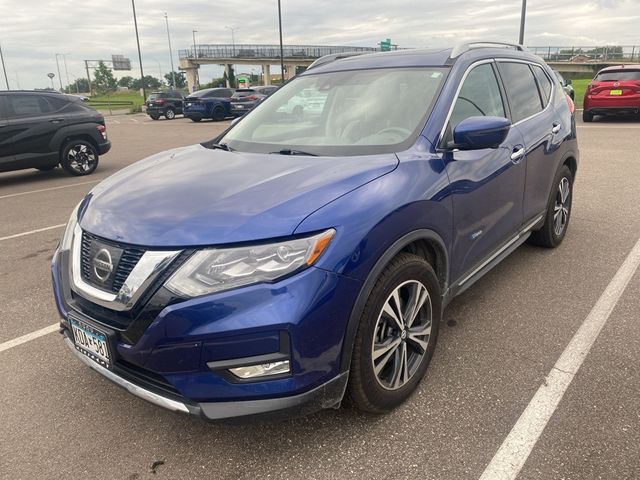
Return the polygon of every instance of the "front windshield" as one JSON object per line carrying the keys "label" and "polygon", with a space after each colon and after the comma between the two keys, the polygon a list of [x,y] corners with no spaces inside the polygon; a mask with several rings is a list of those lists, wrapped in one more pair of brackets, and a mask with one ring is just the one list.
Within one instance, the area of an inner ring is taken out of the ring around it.
{"label": "front windshield", "polygon": [[445,68],[423,68],[377,69],[310,74],[298,77],[271,95],[220,139],[219,143],[226,144],[233,150],[260,153],[270,153],[295,150],[316,155],[359,155],[396,152],[406,148],[414,141],[433,105],[447,72]]}

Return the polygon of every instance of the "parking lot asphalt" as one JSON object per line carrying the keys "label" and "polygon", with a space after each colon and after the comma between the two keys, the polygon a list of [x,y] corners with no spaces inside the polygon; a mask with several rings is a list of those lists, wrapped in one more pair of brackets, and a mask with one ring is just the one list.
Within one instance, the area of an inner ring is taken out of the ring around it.
{"label": "parking lot asphalt", "polygon": [[[276,423],[207,424],[198,419],[162,410],[127,393],[83,365],[69,352],[56,332],[0,351],[0,478],[84,478],[143,479],[147,478],[280,479],[479,479],[573,337],[603,294],[640,237],[640,122],[608,120],[578,126],[581,162],[575,185],[571,223],[563,245],[552,251],[524,245],[449,306],[444,315],[438,346],[427,375],[408,403],[384,416],[365,416],[348,407]],[[211,138],[227,125],[209,122],[193,123],[185,119],[155,122],[139,115],[107,118],[107,125],[114,149],[102,158],[96,174],[80,178],[66,177],[59,169],[46,173],[28,171],[0,174],[0,291],[2,295],[0,345],[58,322],[50,287],[49,261],[72,208],[98,181],[141,158],[166,149]],[[520,472],[519,479],[640,479],[640,271],[635,272]]]}

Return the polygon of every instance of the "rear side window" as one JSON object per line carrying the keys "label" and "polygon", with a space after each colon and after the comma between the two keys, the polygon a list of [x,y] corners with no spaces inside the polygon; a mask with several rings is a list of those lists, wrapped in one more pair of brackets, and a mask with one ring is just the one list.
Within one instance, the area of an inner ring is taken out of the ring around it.
{"label": "rear side window", "polygon": [[528,64],[522,63],[500,62],[499,67],[511,109],[513,123],[525,119],[542,111],[542,104],[534,76]]}
{"label": "rear side window", "polygon": [[449,124],[450,128],[450,132],[453,132],[459,123],[465,119],[474,116],[492,116],[505,117],[505,111],[499,87],[493,68],[491,64],[482,64],[472,69],[465,80],[453,109]]}
{"label": "rear side window", "polygon": [[49,96],[45,100],[50,104],[53,111],[58,111],[68,106],[71,102],[68,100],[64,98],[60,98]]}
{"label": "rear side window", "polygon": [[533,64],[532,68],[537,80],[543,100],[544,107],[547,105],[551,94],[552,86],[551,82],[540,66],[534,65]]}
{"label": "rear side window", "polygon": [[37,95],[9,95],[6,97],[8,114],[9,117],[20,117],[35,116],[45,114],[51,112],[52,108],[45,98]]}
{"label": "rear side window", "polygon": [[597,81],[624,81],[635,80],[640,81],[640,70],[621,69],[621,70],[608,71],[599,73],[596,76],[594,80]]}
{"label": "rear side window", "polygon": [[218,90],[214,90],[204,95],[208,98],[229,98],[232,96],[233,92],[232,90],[226,89],[222,89]]}

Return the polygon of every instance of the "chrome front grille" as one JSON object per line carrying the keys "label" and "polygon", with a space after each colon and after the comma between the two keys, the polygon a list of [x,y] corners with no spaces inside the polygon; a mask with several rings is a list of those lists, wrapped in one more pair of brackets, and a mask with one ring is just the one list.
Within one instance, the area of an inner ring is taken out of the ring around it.
{"label": "chrome front grille", "polygon": [[[138,263],[146,251],[138,247],[134,247],[107,242],[83,231],[81,245],[81,274],[84,281],[98,287],[117,294],[133,269]],[[117,263],[114,267],[113,277],[106,287],[93,281],[91,273],[92,251],[94,244],[109,248],[116,252],[119,257]]]}

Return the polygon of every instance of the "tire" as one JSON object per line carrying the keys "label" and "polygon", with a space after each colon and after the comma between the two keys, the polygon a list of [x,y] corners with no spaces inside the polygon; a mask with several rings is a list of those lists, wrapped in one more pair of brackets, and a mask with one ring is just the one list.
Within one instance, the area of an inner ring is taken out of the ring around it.
{"label": "tire", "polygon": [[[348,395],[353,404],[362,411],[373,413],[384,413],[403,403],[413,392],[426,372],[435,348],[441,315],[441,302],[439,282],[431,265],[423,258],[417,255],[403,252],[397,255],[381,273],[364,307],[357,330],[349,374]],[[420,298],[426,291],[427,295],[409,327],[403,322],[410,318],[407,306],[412,298]],[[396,323],[387,312],[390,308],[396,312],[404,310],[405,315],[400,316],[400,323]],[[398,292],[401,308],[394,308],[395,302],[394,292]],[[378,344],[378,352],[374,361],[374,350]],[[399,325],[406,325],[402,330]],[[421,348],[416,340],[420,340]]]}
{"label": "tire", "polygon": [[173,120],[175,117],[175,110],[171,108],[167,108],[166,112],[165,113],[165,118],[168,120]]}
{"label": "tire", "polygon": [[151,114],[149,115],[152,120],[159,120],[160,116],[161,115],[155,114]]}
{"label": "tire", "polygon": [[586,110],[583,110],[583,112],[582,116],[583,122],[588,123],[593,121],[594,115],[590,112]]}
{"label": "tire", "polygon": [[70,174],[76,176],[82,176],[90,174],[98,167],[99,156],[96,147],[89,142],[77,139],[66,143],[61,150],[60,164],[65,171]]}
{"label": "tire", "polygon": [[201,121],[201,118],[199,117],[190,117],[190,118],[192,122],[196,122],[196,123]]}
{"label": "tire", "polygon": [[543,227],[539,230],[532,233],[530,237],[530,242],[537,245],[549,248],[555,248],[561,244],[567,231],[571,215],[571,211],[573,184],[573,177],[569,168],[564,164],[557,172],[553,182],[553,186],[547,206],[547,211]]}
{"label": "tire", "polygon": [[37,168],[37,170],[45,172],[54,170],[58,165],[59,164],[56,164],[52,165],[39,167],[35,167]]}
{"label": "tire", "polygon": [[218,106],[213,109],[212,117],[214,121],[221,121],[225,119],[225,111],[223,107]]}

